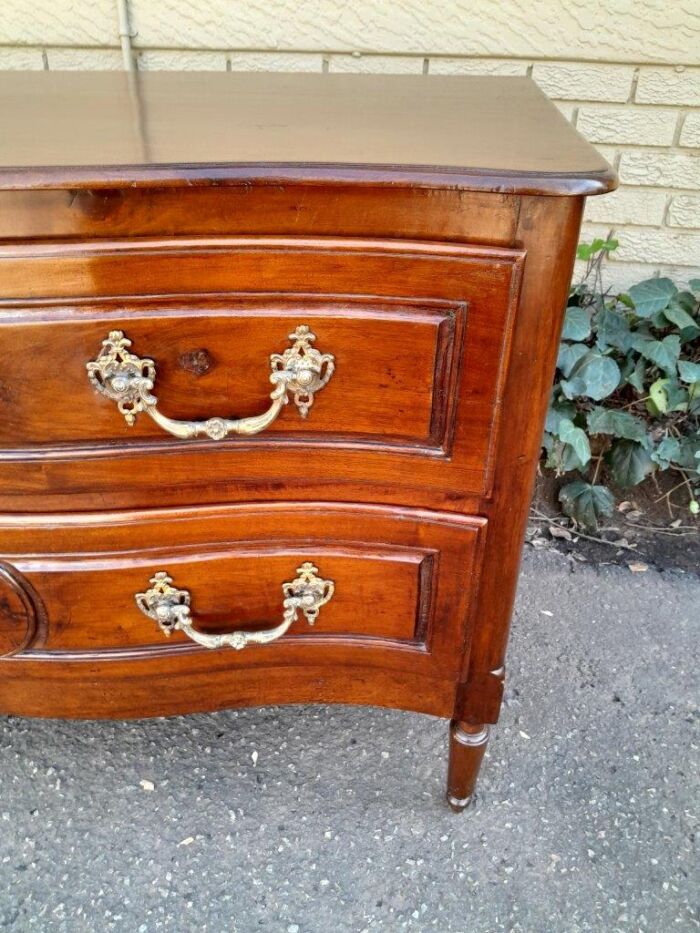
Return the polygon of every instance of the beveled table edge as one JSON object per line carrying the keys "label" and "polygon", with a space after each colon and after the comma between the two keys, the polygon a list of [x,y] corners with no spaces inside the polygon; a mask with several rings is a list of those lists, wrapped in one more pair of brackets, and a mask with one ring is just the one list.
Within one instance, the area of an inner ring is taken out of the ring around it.
{"label": "beveled table edge", "polygon": [[612,167],[581,173],[502,172],[484,168],[451,166],[327,163],[186,163],[139,165],[53,166],[0,166],[0,190],[109,189],[155,187],[223,187],[227,186],[297,184],[311,185],[350,184],[366,186],[443,188],[517,195],[570,196],[587,196],[606,193],[618,187],[618,178]]}

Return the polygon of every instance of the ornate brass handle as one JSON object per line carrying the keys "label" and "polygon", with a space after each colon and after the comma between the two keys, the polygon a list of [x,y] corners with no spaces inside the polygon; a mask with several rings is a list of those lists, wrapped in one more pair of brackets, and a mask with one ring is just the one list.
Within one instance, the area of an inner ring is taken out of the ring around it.
{"label": "ornate brass handle", "polygon": [[151,587],[144,592],[135,594],[135,600],[138,607],[145,615],[157,622],[164,633],[168,636],[174,631],[181,631],[195,642],[212,649],[229,646],[239,650],[250,644],[264,644],[272,642],[284,635],[297,618],[300,610],[310,625],[314,624],[321,607],[331,599],[334,593],[334,582],[317,577],[318,568],[306,561],[297,570],[297,576],[293,581],[282,583],[283,599],[283,620],[277,627],[262,631],[248,632],[240,630],[224,634],[207,634],[196,629],[191,614],[191,596],[189,591],[176,588],[170,575],[165,571],[158,572],[150,579]]}
{"label": "ornate brass handle", "polygon": [[146,412],[160,427],[177,437],[185,439],[203,436],[219,441],[231,434],[252,435],[259,433],[271,425],[288,402],[290,392],[301,416],[306,417],[314,399],[314,394],[326,385],[334,372],[335,364],[333,355],[321,353],[311,346],[316,338],[307,324],[300,324],[289,337],[293,345],[281,354],[273,353],[270,357],[270,380],[274,387],[270,395],[272,403],[264,414],[241,419],[214,417],[204,421],[175,420],[164,415],[157,409],[157,398],[152,394],[156,376],[155,362],[149,358],[140,358],[130,351],[131,342],[121,330],[112,331],[102,344],[102,348],[96,359],[86,364],[88,376],[93,387],[104,396],[114,401],[129,425],[133,425],[139,412]]}

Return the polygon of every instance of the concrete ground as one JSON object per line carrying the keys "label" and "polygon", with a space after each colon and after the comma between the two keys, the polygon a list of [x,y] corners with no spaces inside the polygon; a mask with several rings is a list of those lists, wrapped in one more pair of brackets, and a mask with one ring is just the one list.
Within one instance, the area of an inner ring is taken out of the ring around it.
{"label": "concrete ground", "polygon": [[454,816],[443,803],[447,724],[421,715],[361,708],[276,708],[127,723],[77,723],[0,719],[0,928],[16,931],[127,931],[210,931],[214,933],[359,933],[363,931],[433,931],[557,933],[697,930],[698,871],[693,852],[694,805],[698,782],[696,717],[700,583],[688,575],[579,565],[557,554],[528,551],[525,558],[510,654],[508,700],[485,762],[476,809]]}

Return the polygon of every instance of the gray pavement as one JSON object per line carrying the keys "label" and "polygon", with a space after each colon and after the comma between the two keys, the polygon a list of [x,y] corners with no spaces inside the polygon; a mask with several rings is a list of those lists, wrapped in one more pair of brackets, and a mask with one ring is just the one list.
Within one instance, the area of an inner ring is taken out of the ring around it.
{"label": "gray pavement", "polygon": [[491,742],[474,811],[455,816],[444,806],[446,723],[424,716],[361,708],[275,708],[126,723],[73,723],[0,718],[0,928],[16,931],[211,931],[215,933],[353,933],[383,931],[555,933],[696,930],[694,903],[699,888],[693,841],[697,773],[698,623],[700,619],[700,582],[686,575],[577,564],[556,553],[526,553],[509,662],[508,702]]}

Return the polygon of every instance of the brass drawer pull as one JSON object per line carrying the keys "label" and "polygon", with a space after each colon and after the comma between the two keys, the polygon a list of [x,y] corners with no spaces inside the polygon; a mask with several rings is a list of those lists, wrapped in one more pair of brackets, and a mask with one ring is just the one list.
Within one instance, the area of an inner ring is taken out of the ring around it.
{"label": "brass drawer pull", "polygon": [[270,380],[274,387],[270,395],[272,403],[263,414],[235,420],[215,416],[205,421],[174,420],[164,415],[157,409],[157,398],[152,394],[156,377],[155,362],[149,358],[140,358],[130,351],[131,342],[121,330],[112,331],[102,344],[102,348],[96,359],[86,364],[88,376],[93,387],[104,396],[114,401],[129,425],[133,425],[138,414],[144,411],[162,428],[176,437],[186,439],[205,435],[214,440],[220,440],[231,434],[252,435],[262,432],[274,422],[291,394],[302,418],[306,417],[314,399],[314,394],[326,385],[334,372],[335,364],[333,355],[321,353],[311,346],[316,338],[307,324],[300,324],[289,337],[293,345],[281,354],[273,353],[270,357]]}
{"label": "brass drawer pull", "polygon": [[191,596],[190,591],[176,588],[170,575],[165,571],[158,572],[149,581],[152,585],[146,592],[134,594],[137,607],[146,615],[157,622],[164,633],[168,636],[174,631],[181,631],[191,639],[207,648],[214,649],[227,646],[240,650],[250,644],[266,644],[276,640],[286,633],[301,611],[310,625],[314,624],[321,607],[331,599],[334,593],[334,582],[317,577],[318,568],[306,561],[297,570],[297,577],[292,581],[282,583],[283,599],[283,620],[278,626],[267,630],[248,632],[240,630],[224,634],[207,634],[196,629],[191,614]]}

